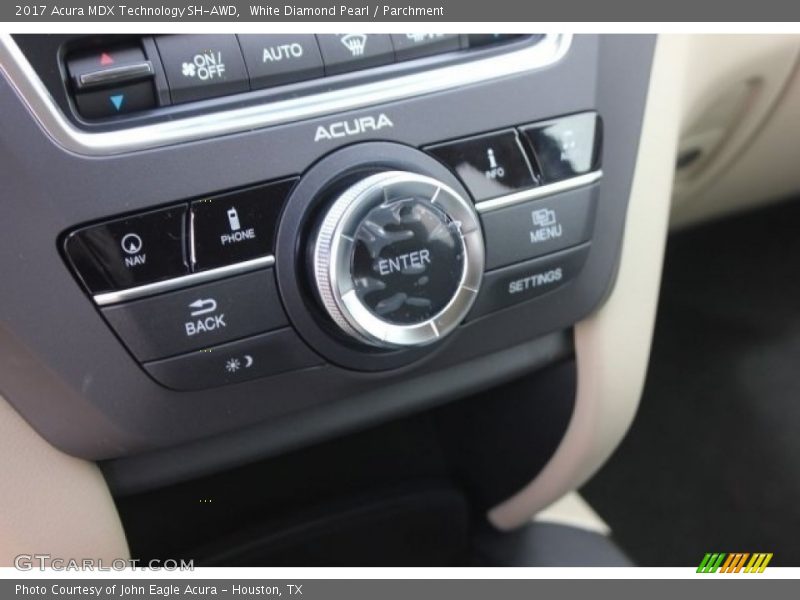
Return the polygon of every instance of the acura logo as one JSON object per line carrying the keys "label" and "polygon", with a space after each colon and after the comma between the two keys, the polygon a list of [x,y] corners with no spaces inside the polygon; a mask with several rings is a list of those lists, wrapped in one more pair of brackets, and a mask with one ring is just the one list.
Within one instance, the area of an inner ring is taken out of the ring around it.
{"label": "acura logo", "polygon": [[327,126],[319,126],[316,131],[314,141],[328,140],[353,136],[394,126],[392,121],[383,113],[376,117],[367,116],[344,121],[334,122]]}

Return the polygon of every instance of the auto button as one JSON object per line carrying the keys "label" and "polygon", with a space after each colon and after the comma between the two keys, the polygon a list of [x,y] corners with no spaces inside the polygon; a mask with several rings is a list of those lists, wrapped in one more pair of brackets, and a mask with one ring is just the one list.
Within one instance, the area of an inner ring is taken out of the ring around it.
{"label": "auto button", "polygon": [[240,34],[238,37],[249,74],[251,87],[258,89],[321,77],[324,73],[322,60],[315,36],[311,34]]}

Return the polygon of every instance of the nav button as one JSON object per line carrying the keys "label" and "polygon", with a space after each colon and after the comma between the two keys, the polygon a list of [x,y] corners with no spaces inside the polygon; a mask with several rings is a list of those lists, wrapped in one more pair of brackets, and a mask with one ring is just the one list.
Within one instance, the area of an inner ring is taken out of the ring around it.
{"label": "nav button", "polygon": [[192,246],[191,251],[194,271],[209,269],[268,255],[273,252],[274,240],[279,215],[285,200],[295,181],[290,179],[278,182],[237,191],[193,202],[191,208]]}
{"label": "nav button", "polygon": [[146,213],[84,228],[70,234],[65,243],[65,251],[71,263],[91,293],[95,294],[133,287],[187,274],[189,270],[184,251],[184,227],[186,211],[185,205]]}

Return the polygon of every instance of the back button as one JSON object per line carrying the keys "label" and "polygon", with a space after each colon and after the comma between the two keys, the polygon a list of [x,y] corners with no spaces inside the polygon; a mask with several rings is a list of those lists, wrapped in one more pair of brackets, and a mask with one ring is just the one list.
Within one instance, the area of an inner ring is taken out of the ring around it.
{"label": "back button", "polygon": [[280,303],[272,269],[266,269],[215,282],[103,309],[103,315],[139,361],[148,361],[214,346],[226,342],[282,327],[289,324]]}

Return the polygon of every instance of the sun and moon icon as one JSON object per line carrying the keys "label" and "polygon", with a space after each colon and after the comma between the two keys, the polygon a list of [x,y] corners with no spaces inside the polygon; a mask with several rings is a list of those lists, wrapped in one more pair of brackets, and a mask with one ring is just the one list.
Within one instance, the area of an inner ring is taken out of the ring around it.
{"label": "sun and moon icon", "polygon": [[246,369],[251,367],[254,361],[253,357],[250,355],[244,355],[241,359],[236,357],[232,357],[226,360],[225,365],[225,369],[227,372],[232,374],[237,372],[242,369]]}

